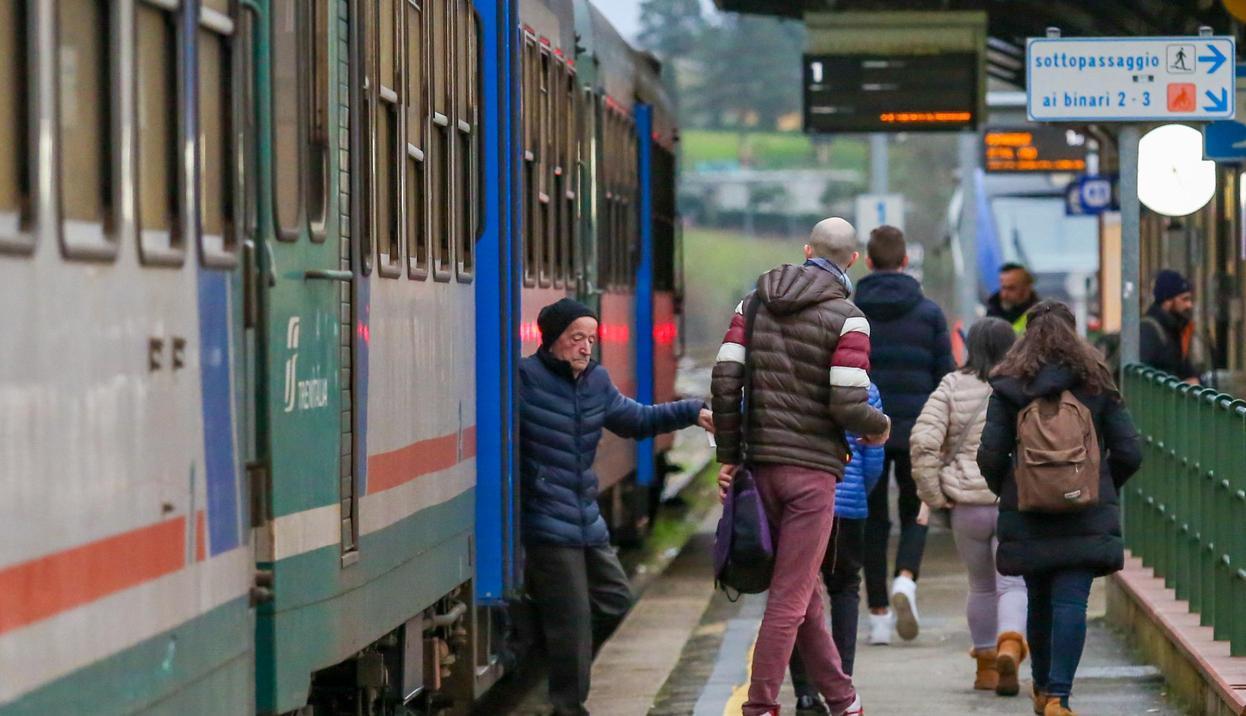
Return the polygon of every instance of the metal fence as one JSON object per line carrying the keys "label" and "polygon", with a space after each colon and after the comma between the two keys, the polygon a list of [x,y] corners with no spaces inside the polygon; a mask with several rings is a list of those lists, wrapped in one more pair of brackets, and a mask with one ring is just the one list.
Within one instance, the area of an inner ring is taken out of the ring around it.
{"label": "metal fence", "polygon": [[1135,364],[1125,369],[1123,389],[1144,443],[1144,463],[1139,473],[1124,487],[1126,545],[1199,615],[1201,625],[1213,627],[1215,640],[1230,641],[1232,656],[1246,656],[1246,401],[1208,388],[1185,384],[1169,374]]}

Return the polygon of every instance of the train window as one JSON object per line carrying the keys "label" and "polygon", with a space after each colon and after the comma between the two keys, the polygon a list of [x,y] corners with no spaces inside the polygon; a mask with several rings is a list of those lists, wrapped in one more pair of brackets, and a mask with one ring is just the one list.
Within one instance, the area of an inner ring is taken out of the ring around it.
{"label": "train window", "polygon": [[199,74],[200,249],[205,265],[230,266],[234,265],[237,240],[234,208],[237,195],[235,175],[231,173],[235,133],[233,118],[233,44],[234,25],[228,13],[229,8],[227,0],[209,0],[202,5],[198,52]]}
{"label": "train window", "polygon": [[454,216],[451,204],[453,191],[451,163],[450,97],[452,36],[450,3],[454,0],[428,0],[430,11],[429,33],[432,82],[430,88],[431,125],[428,150],[430,163],[429,196],[430,233],[434,251],[433,260],[434,280],[449,281],[452,274],[452,239]]}
{"label": "train window", "polygon": [[593,169],[593,183],[594,199],[600,206],[595,220],[597,261],[597,282],[600,288],[606,288],[610,285],[612,256],[608,230],[610,213],[609,202],[607,198],[607,167],[609,163],[608,149],[609,145],[609,117],[603,110],[602,97],[593,95],[593,110],[595,121],[595,131],[600,143],[600,148],[595,150]]}
{"label": "train window", "polygon": [[406,65],[405,69],[406,113],[405,203],[408,277],[421,280],[427,276],[429,256],[428,235],[425,223],[425,166],[424,157],[426,112],[427,108],[424,53],[424,18],[420,6],[411,0],[406,0]]}
{"label": "train window", "polygon": [[541,47],[537,79],[538,94],[536,99],[537,109],[537,130],[535,142],[538,146],[538,196],[537,211],[539,218],[538,223],[540,231],[536,238],[539,243],[540,261],[538,276],[538,284],[543,287],[551,286],[554,267],[552,253],[552,224],[550,214],[550,193],[549,175],[555,158],[550,155],[551,90],[550,86],[551,60],[548,48]]}
{"label": "train window", "polygon": [[111,118],[113,109],[110,75],[112,53],[109,46],[111,31],[110,3],[104,0],[57,3],[57,52],[59,91],[59,140],[58,145],[59,193],[62,217],[61,237],[65,254],[72,258],[110,258],[117,254],[113,187]]}
{"label": "train window", "polygon": [[302,149],[305,153],[306,209],[312,241],[324,241],[326,225],[328,219],[330,130],[329,123],[329,41],[330,5],[320,0],[313,0],[300,5],[304,14],[302,20],[305,29],[300,33],[311,44],[308,53],[309,66],[303,71],[303,97],[300,101],[307,126],[306,141]]}
{"label": "train window", "polygon": [[28,129],[27,67],[28,57],[25,0],[0,0],[0,56],[12,60],[0,63],[0,147],[9,148],[0,153],[0,251],[30,251],[34,245],[34,234],[30,231],[32,212],[29,156],[30,148]]}
{"label": "train window", "polygon": [[177,39],[176,12],[144,2],[136,4],[136,20],[138,83],[138,232],[142,261],[148,264],[181,265],[184,253],[184,242],[180,225],[179,198],[182,186],[178,146],[178,112],[169,109],[179,106],[177,87]]}
{"label": "train window", "polygon": [[458,144],[457,151],[458,159],[457,166],[459,187],[457,205],[459,212],[456,254],[456,271],[459,282],[470,282],[473,270],[477,218],[476,213],[477,177],[479,173],[479,158],[476,136],[479,132],[475,84],[479,67],[478,62],[479,27],[476,16],[467,0],[457,0],[456,37],[456,66],[458,70],[455,113]]}
{"label": "train window", "polygon": [[399,148],[400,130],[400,102],[398,80],[398,37],[400,0],[382,0],[378,3],[376,64],[378,71],[377,108],[374,152],[374,206],[378,272],[380,276],[395,277],[401,275],[401,225],[398,207],[400,169],[404,164]]}
{"label": "train window", "polygon": [[298,19],[297,4],[292,2],[273,3],[272,32],[273,81],[272,94],[274,133],[273,140],[274,192],[276,221],[280,240],[294,241],[298,238],[301,219],[299,215],[302,198],[302,154],[299,150],[302,136],[300,116]]}
{"label": "train window", "polygon": [[550,92],[549,102],[552,110],[551,129],[547,150],[551,158],[551,180],[550,184],[551,202],[550,212],[551,222],[551,239],[553,258],[552,276],[555,287],[563,288],[566,277],[566,226],[562,198],[564,194],[566,157],[565,152],[565,144],[562,140],[567,119],[562,94],[563,63],[559,60],[552,63],[550,67],[551,75],[549,82]]}
{"label": "train window", "polygon": [[538,271],[539,255],[537,248],[537,238],[540,234],[537,225],[537,165],[536,158],[538,149],[535,142],[538,93],[535,80],[537,49],[535,38],[526,37],[522,70],[522,97],[523,193],[524,286],[535,286]]}
{"label": "train window", "polygon": [[575,138],[577,125],[575,73],[569,65],[564,74],[563,82],[564,90],[560,98],[564,120],[559,140],[562,144],[562,184],[557,194],[561,219],[564,249],[564,273],[569,284],[576,280],[576,258],[577,213],[575,209],[576,191],[578,176],[578,155]]}

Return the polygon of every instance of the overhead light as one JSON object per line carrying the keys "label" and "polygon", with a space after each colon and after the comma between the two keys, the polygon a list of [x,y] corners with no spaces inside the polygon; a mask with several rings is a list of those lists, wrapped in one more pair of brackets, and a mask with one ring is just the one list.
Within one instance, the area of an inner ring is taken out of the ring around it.
{"label": "overhead light", "polygon": [[1155,128],[1142,137],[1139,144],[1138,179],[1138,193],[1140,201],[1154,212],[1168,216],[1185,216],[1201,209],[1213,198],[1216,190],[1216,173],[1215,162],[1203,159],[1203,138],[1199,131],[1186,125],[1170,124]]}

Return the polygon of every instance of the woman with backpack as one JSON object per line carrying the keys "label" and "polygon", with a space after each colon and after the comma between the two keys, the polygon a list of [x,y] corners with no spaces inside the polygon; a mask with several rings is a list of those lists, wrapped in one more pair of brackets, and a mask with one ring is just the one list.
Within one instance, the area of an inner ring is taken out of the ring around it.
{"label": "woman with backpack", "polygon": [[1031,654],[1035,713],[1045,716],[1075,716],[1068,703],[1085,640],[1087,599],[1093,579],[1122,569],[1124,561],[1118,491],[1141,464],[1141,443],[1123,401],[1097,351],[1078,336],[1072,311],[1062,303],[1046,300],[1029,310],[1028,330],[992,374],[992,394],[976,462],[991,491],[999,496],[997,567],[1002,574],[1024,576],[1028,594],[1027,630]]}
{"label": "woman with backpack", "polygon": [[1001,362],[1017,338],[1012,326],[1002,319],[988,317],[973,324],[967,338],[968,358],[964,367],[944,377],[925,405],[914,426],[910,439],[911,460],[919,498],[932,509],[951,508],[951,525],[957,550],[968,571],[970,589],[965,610],[973,645],[970,654],[978,665],[973,688],[1009,697],[1019,693],[1018,668],[1028,653],[1025,640],[1027,601],[1025,583],[1021,577],[1000,575],[996,568],[997,523],[999,511],[996,499],[979,470],[976,458],[992,390],[988,380],[993,369]]}

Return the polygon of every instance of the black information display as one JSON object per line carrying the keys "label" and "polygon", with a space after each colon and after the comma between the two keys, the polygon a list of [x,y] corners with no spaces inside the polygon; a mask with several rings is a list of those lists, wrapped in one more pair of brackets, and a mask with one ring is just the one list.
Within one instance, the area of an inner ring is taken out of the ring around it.
{"label": "black information display", "polygon": [[979,54],[971,52],[946,52],[937,54],[913,55],[808,54],[804,56],[803,78],[804,124],[806,132],[880,132],[957,130],[976,127],[980,104]]}
{"label": "black information display", "polygon": [[983,135],[983,166],[987,172],[1008,173],[1051,172],[1073,172],[1080,173],[1086,171],[1086,136],[1076,130],[1049,125],[1004,126],[988,126]]}

